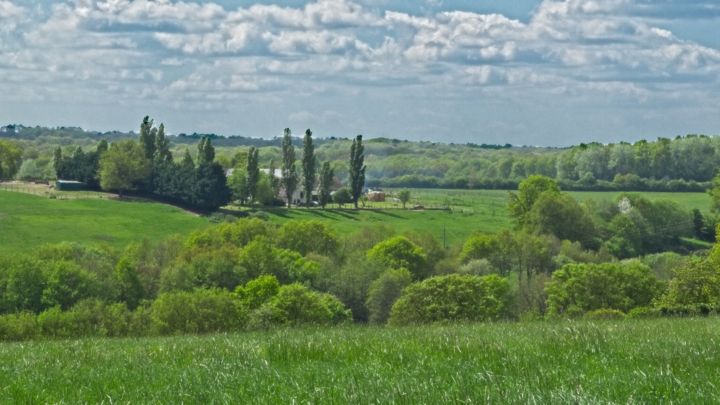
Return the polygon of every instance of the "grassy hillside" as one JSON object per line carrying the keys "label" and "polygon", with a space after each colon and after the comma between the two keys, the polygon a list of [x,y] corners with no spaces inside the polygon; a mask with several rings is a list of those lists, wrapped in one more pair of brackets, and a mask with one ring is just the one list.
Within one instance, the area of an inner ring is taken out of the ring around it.
{"label": "grassy hillside", "polygon": [[[0,253],[29,250],[41,244],[68,241],[106,243],[120,247],[131,241],[145,238],[153,240],[175,233],[186,233],[207,223],[205,219],[197,217],[170,206],[158,203],[118,201],[99,199],[55,200],[31,195],[0,190]],[[411,189],[412,199],[408,206],[419,204],[429,208],[450,206],[452,211],[434,210],[415,211],[400,209],[400,203],[369,203],[373,208],[394,208],[385,210],[317,209],[292,209],[277,208],[265,210],[272,222],[281,223],[291,219],[318,219],[330,223],[340,234],[351,233],[363,227],[381,224],[391,227],[398,232],[428,232],[449,245],[461,242],[475,231],[494,232],[512,227],[512,222],[506,210],[508,192],[501,190],[467,190]],[[669,199],[677,202],[687,210],[698,208],[707,212],[710,202],[709,195],[702,193],[667,193],[645,192],[641,193],[651,199]],[[614,200],[619,192],[571,192],[577,199]]]}
{"label": "grassy hillside", "polygon": [[[427,210],[423,211],[403,210],[400,204],[389,201],[382,203],[367,203],[372,208],[394,208],[380,211],[362,211],[331,209],[325,211],[318,209],[297,209],[289,210],[282,208],[264,210],[269,214],[270,221],[281,223],[291,219],[315,219],[327,221],[340,233],[351,233],[364,226],[383,224],[391,227],[400,233],[408,231],[421,232],[429,232],[441,241],[445,238],[448,244],[460,242],[476,231],[493,232],[511,228],[513,224],[507,212],[508,191],[500,190],[454,190],[432,189],[411,189],[412,198],[408,207],[418,204],[428,207],[450,207],[453,211]],[[652,200],[666,199],[677,202],[687,211],[697,208],[703,211],[708,211],[710,206],[710,197],[704,193],[680,193],[642,192],[641,194]],[[620,192],[570,192],[578,200],[614,201]]]}
{"label": "grassy hillside", "polygon": [[396,328],[347,327],[332,329],[296,329],[233,335],[132,339],[98,339],[0,344],[0,391],[5,401],[17,403],[102,403],[210,403],[219,402],[242,403],[489,403],[653,403],[659,401],[683,403],[718,403],[720,394],[715,384],[720,380],[720,348],[712,343],[720,333],[717,318],[608,321],[604,322],[512,323]]}
{"label": "grassy hillside", "polygon": [[46,243],[56,243],[64,241],[105,244],[122,247],[133,241],[145,239],[154,240],[161,239],[175,233],[185,234],[208,223],[206,219],[193,215],[174,207],[159,203],[118,201],[99,199],[77,200],[55,200],[23,193],[0,191],[0,254],[32,250],[37,246]]}

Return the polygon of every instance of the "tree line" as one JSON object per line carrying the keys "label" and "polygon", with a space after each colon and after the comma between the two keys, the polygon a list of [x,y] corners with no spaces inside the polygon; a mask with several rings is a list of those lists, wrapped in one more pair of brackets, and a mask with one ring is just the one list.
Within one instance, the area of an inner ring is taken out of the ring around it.
{"label": "tree line", "polygon": [[[138,192],[190,207],[212,211],[234,200],[246,203],[276,204],[282,192],[289,208],[295,201],[294,195],[299,185],[303,189],[304,205],[309,206],[313,203],[313,194],[319,185],[318,202],[323,208],[332,198],[333,189],[336,185],[333,170],[328,162],[318,165],[311,129],[305,132],[301,163],[301,174],[297,172],[297,164],[291,131],[286,128],[282,140],[282,160],[280,176],[276,176],[275,163],[271,160],[267,174],[260,171],[259,149],[251,147],[247,154],[238,154],[229,182],[226,176],[224,167],[217,162],[215,148],[210,137],[202,137],[197,145],[197,158],[193,159],[187,147],[181,161],[176,162],[170,149],[170,140],[165,134],[164,124],[155,127],[153,120],[146,116],[141,123],[138,139],[117,141],[110,144],[104,140],[99,143],[94,151],[86,152],[79,146],[70,154],[64,154],[59,146],[54,152],[53,163],[58,179],[81,181],[89,187],[118,192],[121,196],[129,192]],[[358,135],[352,142],[350,157],[351,174],[349,190],[338,193],[338,201],[344,198],[356,206],[363,191],[365,179],[364,151],[362,136]]]}
{"label": "tree line", "polygon": [[[675,138],[659,138],[654,141],[623,142],[611,144],[589,143],[566,148],[520,147],[506,145],[498,148],[482,147],[472,144],[447,144],[431,142],[415,142],[384,138],[368,139],[364,144],[369,167],[366,172],[366,185],[374,187],[406,187],[490,189],[515,189],[523,179],[536,174],[554,178],[565,190],[682,191],[702,191],[708,188],[720,161],[720,141],[715,137],[700,135],[689,135]],[[13,131],[7,130],[0,135],[22,149],[21,161],[14,160],[12,173],[6,170],[2,177],[32,180],[53,178],[55,174],[52,164],[53,147],[63,146],[65,154],[72,155],[76,147],[95,148],[100,139],[114,140],[136,139],[137,134],[99,133],[73,128],[42,128],[18,127]],[[247,155],[250,146],[260,151],[259,164],[266,168],[272,160],[278,164],[283,160],[282,137],[260,141],[235,139],[230,143],[227,138],[211,134],[207,136],[216,148],[216,161],[226,169],[236,168],[238,154]],[[349,184],[350,168],[347,153],[354,139],[328,138],[312,140],[318,161],[328,162],[339,182]],[[181,156],[185,145],[204,139],[199,133],[188,136],[170,136],[176,155]],[[303,147],[304,137],[290,139],[295,148]]]}
{"label": "tree line", "polygon": [[[31,254],[0,257],[0,339],[47,337],[152,335],[249,330],[298,325],[331,325],[350,322],[400,325],[442,321],[479,321],[537,319],[564,317],[633,317],[710,314],[720,312],[720,245],[688,245],[682,238],[694,236],[694,215],[668,203],[625,194],[606,206],[571,202],[553,179],[536,176],[523,182],[507,203],[517,228],[495,234],[475,234],[460,245],[444,248],[431,234],[415,233],[398,234],[385,226],[368,227],[351,234],[339,235],[326,223],[318,221],[289,221],[279,226],[258,218],[233,219],[183,236],[162,241],[133,243],[122,251],[68,243],[42,247]],[[203,160],[212,160],[206,141]]]}

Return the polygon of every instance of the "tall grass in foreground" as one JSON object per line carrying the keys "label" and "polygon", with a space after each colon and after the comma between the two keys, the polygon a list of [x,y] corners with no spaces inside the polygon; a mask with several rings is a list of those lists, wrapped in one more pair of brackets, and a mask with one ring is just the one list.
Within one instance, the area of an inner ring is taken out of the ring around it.
{"label": "tall grass in foreground", "polygon": [[482,324],[396,328],[348,327],[324,329],[293,329],[242,334],[138,339],[98,339],[0,344],[0,396],[3,401],[24,403],[51,402],[276,403],[546,403],[645,402],[718,403],[720,399],[720,320],[711,318],[586,322]]}

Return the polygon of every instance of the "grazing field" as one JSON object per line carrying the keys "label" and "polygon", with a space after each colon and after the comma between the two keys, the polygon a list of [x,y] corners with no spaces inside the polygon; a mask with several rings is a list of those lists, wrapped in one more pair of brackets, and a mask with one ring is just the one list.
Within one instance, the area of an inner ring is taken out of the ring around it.
{"label": "grazing field", "polygon": [[[68,241],[105,243],[120,247],[131,241],[145,238],[153,240],[175,233],[183,234],[208,223],[205,219],[186,213],[174,207],[158,203],[119,201],[104,199],[79,199],[55,200],[23,193],[0,191],[0,252],[25,251],[44,243]],[[272,223],[282,223],[291,219],[316,219],[326,221],[341,234],[352,233],[365,226],[386,225],[398,232],[427,232],[449,245],[461,242],[474,232],[495,232],[513,227],[506,208],[509,191],[499,190],[467,190],[411,189],[412,199],[408,206],[421,205],[427,208],[449,207],[450,210],[427,209],[423,210],[402,209],[399,203],[367,203],[372,210],[337,209],[292,209],[278,208],[264,209]],[[650,199],[669,199],[677,202],[688,211],[694,208],[709,211],[710,197],[704,193],[670,193],[642,192]],[[614,200],[620,192],[570,192],[579,200]]]}
{"label": "grazing field", "polygon": [[99,199],[56,200],[24,193],[0,191],[0,253],[26,252],[46,243],[56,243],[66,241],[101,244],[107,244],[117,247],[123,247],[130,242],[144,239],[153,240],[161,239],[175,233],[184,234],[207,224],[207,220],[169,205],[149,202],[130,202]]}
{"label": "grazing field", "polygon": [[[401,233],[409,231],[416,232],[429,232],[440,241],[445,240],[448,245],[461,242],[474,232],[494,232],[511,228],[513,224],[507,210],[508,190],[454,190],[432,189],[411,189],[412,198],[407,207],[418,205],[428,208],[450,207],[450,211],[429,209],[423,210],[402,209],[400,203],[389,201],[382,203],[367,203],[367,207],[379,209],[357,211],[350,209],[339,209],[334,206],[329,210],[313,209],[297,209],[289,210],[282,208],[265,209],[271,221],[281,223],[291,219],[317,219],[329,222],[339,233],[351,233],[361,227],[382,224],[389,226]],[[710,196],[704,193],[639,192],[651,200],[665,199],[677,202],[684,209],[688,211],[697,208],[706,213],[710,209]],[[578,200],[614,201],[621,192],[570,192]]]}
{"label": "grazing field", "polygon": [[71,341],[44,341],[0,344],[0,391],[5,402],[23,403],[339,403],[719,403],[720,347],[717,343],[720,325],[716,318],[582,322],[477,324],[399,328],[345,327],[330,329],[295,329],[243,334],[132,339],[94,339]]}

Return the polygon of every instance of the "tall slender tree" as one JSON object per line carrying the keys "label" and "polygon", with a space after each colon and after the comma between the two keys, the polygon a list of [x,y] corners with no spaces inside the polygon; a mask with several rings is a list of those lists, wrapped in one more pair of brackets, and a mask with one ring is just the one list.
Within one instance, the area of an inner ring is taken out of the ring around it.
{"label": "tall slender tree", "polygon": [[172,162],[172,154],[169,148],[169,141],[165,134],[165,128],[162,122],[155,133],[155,143],[154,160],[162,162]]}
{"label": "tall slender tree", "polygon": [[251,147],[249,151],[248,156],[246,170],[247,174],[246,181],[247,193],[250,197],[251,201],[256,199],[257,195],[257,187],[260,176],[260,173],[258,163],[258,157],[259,151],[256,147]]}
{"label": "tall slender tree", "polygon": [[148,117],[150,116],[145,116],[141,124],[140,129],[140,143],[144,151],[145,156],[149,159],[153,159],[155,154],[155,138],[157,130],[153,128],[153,120]]}
{"label": "tall slender tree", "polygon": [[303,176],[303,186],[306,206],[309,207],[312,201],[312,192],[315,186],[316,166],[316,161],[317,163],[312,137],[312,131],[307,128],[303,141],[303,158],[302,162]]}
{"label": "tall slender tree", "polygon": [[331,194],[331,190],[334,173],[331,167],[329,162],[324,162],[321,168],[320,173],[320,191],[319,195],[320,201],[319,201],[323,209],[332,199]]}
{"label": "tall slender tree", "polygon": [[269,166],[269,168],[270,184],[274,199],[277,198],[279,192],[280,184],[280,179],[275,175],[276,169],[275,161],[271,159]]}
{"label": "tall slender tree", "polygon": [[355,208],[358,209],[358,200],[360,199],[364,187],[366,166],[364,164],[364,147],[362,143],[362,135],[357,135],[352,144],[350,155],[350,191]]}
{"label": "tall slender tree", "polygon": [[208,136],[203,136],[198,146],[198,165],[208,164],[213,162],[215,157],[215,150]]}
{"label": "tall slender tree", "polygon": [[295,151],[292,143],[291,132],[289,128],[285,128],[282,143],[282,153],[283,157],[282,170],[282,182],[287,200],[288,207],[290,207],[292,203],[292,198],[297,186],[298,179],[295,164]]}

